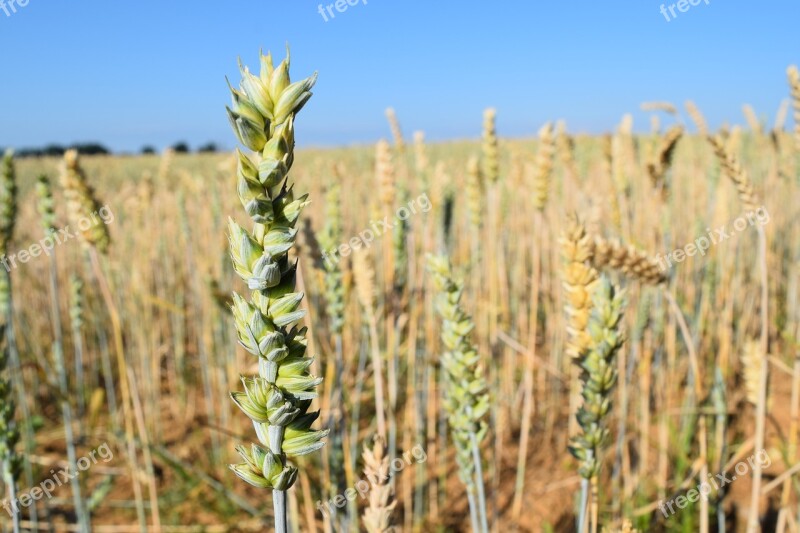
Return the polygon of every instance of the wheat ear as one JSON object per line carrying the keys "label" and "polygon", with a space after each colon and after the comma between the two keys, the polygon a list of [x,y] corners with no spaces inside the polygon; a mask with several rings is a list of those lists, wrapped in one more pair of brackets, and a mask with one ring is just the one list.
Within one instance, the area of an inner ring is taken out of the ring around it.
{"label": "wheat ear", "polygon": [[787,69],[787,74],[792,100],[794,123],[794,134],[796,151],[800,154],[800,71],[797,66],[793,65]]}
{"label": "wheat ear", "polygon": [[[100,209],[101,205],[97,198],[93,187],[89,184],[85,173],[81,167],[77,150],[68,150],[64,156],[61,177],[61,184],[65,191],[65,196],[70,219],[78,228],[84,243],[88,246],[95,246],[100,253],[106,253],[110,243],[108,228],[104,221],[95,215]],[[78,221],[90,221],[89,225],[84,229],[78,225]]]}
{"label": "wheat ear", "polygon": [[591,310],[591,292],[599,277],[598,273],[589,263],[593,253],[593,242],[587,234],[585,227],[577,215],[571,215],[567,222],[567,228],[559,241],[564,264],[562,272],[562,283],[565,293],[565,307],[567,336],[565,343],[565,352],[572,359],[578,358],[585,350],[589,342],[587,327]]}
{"label": "wheat ear", "polygon": [[723,172],[734,184],[744,208],[749,211],[754,211],[758,208],[759,203],[752,184],[746,172],[742,167],[738,159],[730,148],[724,141],[720,135],[707,137],[719,162]]}
{"label": "wheat ear", "polygon": [[590,260],[594,267],[600,270],[607,267],[618,270],[646,284],[657,285],[667,280],[666,274],[662,272],[658,262],[652,258],[646,253],[630,245],[626,246],[617,241],[610,241],[596,235],[592,242],[593,247]]}
{"label": "wheat ear", "polygon": [[546,205],[550,186],[551,175],[553,168],[553,162],[555,151],[555,142],[551,123],[547,122],[539,131],[539,138],[540,144],[537,152],[534,178],[533,182],[534,194],[534,205],[538,211],[543,211]]}
{"label": "wheat ear", "polygon": [[687,113],[697,129],[698,133],[702,136],[708,136],[708,129],[707,122],[701,111],[693,101],[687,100],[684,105],[686,109]]}
{"label": "wheat ear", "polygon": [[591,519],[592,531],[596,532],[598,528],[598,478],[602,463],[602,452],[609,440],[608,418],[611,411],[612,391],[617,379],[616,357],[624,341],[620,328],[624,305],[619,291],[603,276],[594,290],[592,311],[587,329],[589,336],[589,344],[579,356],[578,363],[582,370],[582,392],[583,404],[576,414],[582,433],[571,440],[570,451],[581,463],[579,473],[583,480],[582,490],[581,523],[579,531],[583,531],[586,517],[585,512],[588,491],[591,487]]}
{"label": "wheat ear", "polygon": [[427,270],[431,273],[436,291],[436,310],[443,319],[441,338],[446,350],[440,361],[445,372],[444,406],[448,414],[448,422],[452,432],[460,478],[466,487],[470,505],[473,531],[488,532],[488,525],[482,471],[482,461],[479,447],[488,430],[485,417],[490,407],[490,402],[487,384],[483,374],[480,355],[470,339],[474,324],[471,318],[463,309],[460,302],[464,285],[454,279],[449,261],[446,256],[427,256]]}
{"label": "wheat ear", "polygon": [[288,257],[297,235],[296,223],[304,206],[308,204],[307,195],[296,196],[287,176],[294,162],[294,117],[310,97],[317,75],[292,83],[289,74],[290,60],[288,56],[275,67],[271,55],[260,54],[261,71],[257,77],[239,63],[242,78],[240,89],[230,87],[233,103],[227,110],[233,130],[242,144],[259,155],[253,159],[238,150],[238,196],[254,227],[250,233],[233,221],[229,221],[230,255],[236,272],[247,284],[251,292],[249,300],[234,293],[233,315],[240,344],[258,360],[259,375],[241,378],[245,391],[230,394],[239,408],[252,420],[260,445],[255,443],[248,449],[240,445],[237,450],[245,462],[230,467],[240,478],[257,487],[272,488],[276,533],[287,533],[287,509],[286,492],[297,479],[298,469],[287,462],[289,458],[309,454],[321,448],[328,430],[316,431],[311,428],[320,412],[309,412],[312,400],[317,397],[316,389],[322,380],[309,374],[313,359],[306,356],[306,329],[295,325],[306,313],[300,308],[304,293],[294,292],[297,264]]}
{"label": "wheat ear", "polygon": [[389,123],[395,147],[399,153],[403,153],[405,150],[405,142],[400,124],[395,111],[392,107],[388,107],[385,112],[387,120]]}
{"label": "wheat ear", "polygon": [[393,533],[396,529],[393,525],[393,515],[397,502],[394,497],[390,468],[390,459],[388,455],[385,440],[381,437],[376,435],[373,440],[373,445],[371,449],[365,445],[362,456],[364,461],[364,473],[371,485],[368,500],[368,505],[362,517],[364,526],[368,533]]}
{"label": "wheat ear", "polygon": [[665,176],[671,165],[675,149],[679,140],[683,135],[684,130],[682,126],[676,125],[669,129],[660,141],[655,154],[652,159],[647,165],[648,174],[654,187],[659,188],[666,194],[667,186],[665,182]]}
{"label": "wheat ear", "polygon": [[499,149],[498,140],[496,132],[496,110],[492,108],[484,110],[483,121],[482,146],[483,159],[482,160],[483,166],[482,171],[485,178],[491,184],[495,184],[499,178]]}

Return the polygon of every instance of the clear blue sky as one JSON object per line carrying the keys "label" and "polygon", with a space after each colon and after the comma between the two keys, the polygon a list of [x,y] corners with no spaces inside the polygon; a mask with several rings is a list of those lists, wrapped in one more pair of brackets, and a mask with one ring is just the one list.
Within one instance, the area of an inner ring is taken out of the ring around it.
{"label": "clear blue sky", "polygon": [[99,141],[116,150],[137,150],[146,143],[161,147],[182,139],[194,146],[211,140],[229,148],[235,146],[223,108],[229,101],[224,76],[238,83],[236,57],[255,67],[261,46],[282,55],[285,42],[291,43],[294,79],[319,71],[315,95],[298,120],[298,144],[309,146],[371,142],[389,134],[383,114],[386,106],[395,106],[406,133],[422,128],[433,140],[479,136],[482,108],[497,106],[499,133],[506,136],[531,136],[546,119],[565,118],[571,130],[601,132],[613,127],[624,112],[635,112],[637,129],[647,129],[647,117],[637,110],[643,100],[696,101],[714,128],[726,120],[742,124],[741,104],[748,103],[771,121],[782,98],[787,97],[786,65],[800,62],[800,1],[709,0],[668,22],[659,11],[660,0],[549,2],[538,1],[372,0],[352,6],[325,23],[316,0],[122,0],[31,0],[8,17],[0,9],[0,96],[0,146],[32,146],[50,142]]}

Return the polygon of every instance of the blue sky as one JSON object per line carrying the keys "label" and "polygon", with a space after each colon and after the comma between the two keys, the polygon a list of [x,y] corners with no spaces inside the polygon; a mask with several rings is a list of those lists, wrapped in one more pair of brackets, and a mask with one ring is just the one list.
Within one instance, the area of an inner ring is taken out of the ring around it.
{"label": "blue sky", "polygon": [[406,134],[421,128],[431,140],[479,136],[482,108],[496,106],[501,136],[531,136],[545,120],[564,118],[572,131],[603,132],[614,126],[624,112],[634,112],[637,129],[647,129],[647,118],[637,107],[646,100],[696,101],[713,128],[723,122],[742,123],[741,104],[749,103],[770,122],[786,93],[785,68],[800,61],[800,41],[796,29],[800,14],[799,1],[704,0],[668,23],[659,11],[661,0],[550,2],[535,1],[371,0],[351,6],[326,22],[318,11],[319,1],[301,0],[166,1],[162,0],[31,0],[8,17],[0,10],[1,71],[0,146],[32,146],[51,142],[100,141],[115,150],[137,150],[146,143],[161,147],[182,139],[194,146],[212,140],[229,149],[235,145],[223,108],[229,101],[224,76],[238,83],[236,57],[255,67],[261,46],[281,56],[286,42],[291,44],[294,79],[319,71],[315,95],[298,119],[298,143],[307,146],[371,142],[389,134],[383,111],[388,106],[395,106]]}

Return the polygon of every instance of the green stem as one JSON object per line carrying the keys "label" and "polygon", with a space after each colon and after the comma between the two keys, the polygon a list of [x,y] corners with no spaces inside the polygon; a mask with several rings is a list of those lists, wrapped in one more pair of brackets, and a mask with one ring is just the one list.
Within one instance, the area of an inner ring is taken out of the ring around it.
{"label": "green stem", "polygon": [[477,438],[473,431],[470,436],[473,459],[475,466],[475,485],[477,490],[479,513],[482,533],[488,533],[488,526],[486,500],[485,497],[482,464]]}
{"label": "green stem", "polygon": [[2,472],[3,480],[6,486],[8,494],[8,503],[11,516],[13,531],[15,533],[20,533],[20,527],[19,510],[15,508],[16,497],[16,483],[12,474],[9,461],[5,460],[2,463]]}

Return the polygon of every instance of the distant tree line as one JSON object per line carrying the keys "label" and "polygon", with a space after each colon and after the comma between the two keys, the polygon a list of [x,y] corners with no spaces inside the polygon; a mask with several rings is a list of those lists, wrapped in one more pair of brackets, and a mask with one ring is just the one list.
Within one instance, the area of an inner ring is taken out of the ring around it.
{"label": "distant tree line", "polygon": [[109,154],[112,152],[101,144],[93,141],[88,143],[75,143],[68,146],[64,146],[56,144],[50,144],[40,148],[23,148],[15,150],[15,156],[20,158],[29,157],[55,156],[60,158],[68,149],[74,149],[83,155],[102,155]]}
{"label": "distant tree line", "polygon": [[[67,146],[56,144],[49,144],[43,147],[33,148],[21,148],[15,150],[15,156],[20,158],[31,157],[61,157],[67,150],[74,149],[78,151],[80,155],[105,155],[113,153],[108,148],[101,144],[96,142],[89,142],[85,143],[74,143]],[[220,150],[215,142],[209,142],[198,147],[196,153],[214,153]],[[187,143],[180,141],[170,147],[177,153],[190,153],[191,149]],[[157,154],[156,148],[150,145],[146,145],[141,150],[141,154]]]}
{"label": "distant tree line", "polygon": [[[209,142],[198,147],[196,151],[198,153],[214,153],[220,150],[219,149],[215,142]],[[176,153],[189,153],[192,151],[186,142],[181,141],[171,146],[171,149]],[[149,154],[156,153],[152,146],[145,146],[142,150],[142,154]]]}

